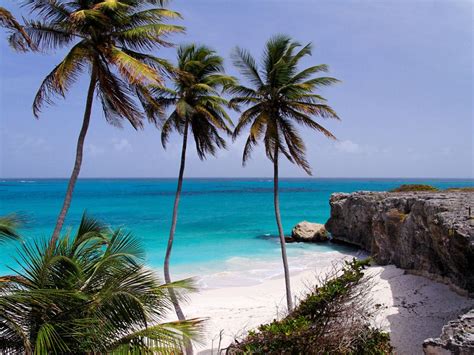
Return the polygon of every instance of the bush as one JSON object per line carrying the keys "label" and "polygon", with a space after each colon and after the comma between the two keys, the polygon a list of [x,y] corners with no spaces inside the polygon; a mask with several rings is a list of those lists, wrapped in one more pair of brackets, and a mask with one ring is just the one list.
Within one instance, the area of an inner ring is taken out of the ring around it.
{"label": "bush", "polygon": [[452,187],[454,188],[450,188],[446,189],[446,191],[453,192],[474,192],[474,187]]}
{"label": "bush", "polygon": [[329,275],[320,286],[313,289],[286,318],[262,325],[255,331],[250,331],[245,339],[237,341],[228,348],[227,354],[374,354],[390,354],[391,350],[389,335],[370,326],[368,321],[371,316],[369,309],[370,303],[367,296],[370,289],[367,284],[368,279],[364,277],[363,269],[368,265],[369,260],[354,260],[346,262],[342,269]]}
{"label": "bush", "polygon": [[438,189],[430,185],[420,184],[404,184],[390,191],[393,192],[401,192],[420,191],[438,191]]}

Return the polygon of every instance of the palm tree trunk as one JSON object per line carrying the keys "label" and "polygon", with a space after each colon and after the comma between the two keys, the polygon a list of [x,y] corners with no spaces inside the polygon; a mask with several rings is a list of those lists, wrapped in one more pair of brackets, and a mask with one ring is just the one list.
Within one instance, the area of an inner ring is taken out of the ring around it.
{"label": "palm tree trunk", "polygon": [[[186,155],[189,121],[190,120],[186,119],[183,136],[181,158],[177,189],[175,197],[172,219],[171,227],[167,246],[164,264],[164,275],[166,284],[171,282],[169,266],[170,258],[173,244],[177,221],[179,204],[182,188],[183,178],[185,167]],[[184,314],[180,306],[174,291],[170,288],[170,297],[176,312],[178,319],[181,321],[185,320]],[[186,341],[186,355],[192,355],[193,353],[192,345],[190,341]]]}
{"label": "palm tree trunk", "polygon": [[[181,158],[177,189],[175,196],[171,227],[167,246],[164,264],[164,275],[166,284],[171,282],[169,267],[170,258],[173,244],[177,221],[179,204],[182,189],[183,177],[185,168],[186,152],[187,144],[188,128],[189,122],[186,120],[184,129],[182,147]],[[173,290],[170,290],[172,301],[177,315],[179,320],[185,320],[184,314],[183,314]]]}
{"label": "palm tree trunk", "polygon": [[293,306],[291,291],[289,270],[286,252],[286,245],[285,238],[281,221],[280,211],[279,204],[279,191],[278,185],[279,181],[278,172],[278,145],[276,145],[273,159],[274,167],[274,201],[275,215],[278,228],[279,235],[281,247],[281,251],[284,270],[286,293],[287,304],[288,312],[292,312]]}
{"label": "palm tree trunk", "polygon": [[86,101],[86,105],[83,119],[83,123],[80,132],[77,143],[75,161],[74,166],[68,185],[62,208],[58,217],[54,231],[50,242],[50,246],[54,245],[56,242],[63,225],[67,213],[70,206],[74,189],[80,170],[82,162],[84,143],[90,120],[94,94],[97,78],[97,71],[94,64],[93,65],[90,82]]}

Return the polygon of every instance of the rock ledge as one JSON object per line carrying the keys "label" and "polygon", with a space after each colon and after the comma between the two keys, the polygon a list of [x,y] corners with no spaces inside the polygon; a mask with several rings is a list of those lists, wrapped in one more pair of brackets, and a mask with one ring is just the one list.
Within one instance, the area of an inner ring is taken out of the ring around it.
{"label": "rock ledge", "polygon": [[474,310],[472,310],[467,313],[459,317],[457,320],[451,321],[443,327],[440,338],[433,339],[433,338],[426,339],[423,344],[423,350],[425,354],[430,355],[459,354],[457,355],[469,355],[474,354]]}
{"label": "rock ledge", "polygon": [[360,247],[370,252],[378,264],[391,264],[449,284],[459,291],[464,290],[472,295],[474,291],[474,218],[469,216],[469,206],[474,212],[474,193],[466,192],[406,192],[400,193],[378,192],[358,192],[350,194],[333,194],[330,199],[331,215],[325,227],[332,235],[333,241],[349,243]]}

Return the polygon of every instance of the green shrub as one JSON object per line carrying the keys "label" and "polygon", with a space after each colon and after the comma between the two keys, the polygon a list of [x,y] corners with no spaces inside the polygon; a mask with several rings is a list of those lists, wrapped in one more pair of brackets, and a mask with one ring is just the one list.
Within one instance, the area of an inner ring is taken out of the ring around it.
{"label": "green shrub", "polygon": [[346,262],[341,270],[337,270],[318,287],[313,288],[310,292],[287,317],[259,326],[256,331],[250,331],[245,339],[230,346],[227,351],[228,354],[358,354],[367,354],[371,355],[388,354],[392,351],[388,334],[371,327],[368,322],[370,315],[367,297],[369,289],[366,284],[367,278],[363,278],[364,274],[363,270],[369,264],[369,260],[358,260],[354,259],[350,262]]}
{"label": "green shrub", "polygon": [[438,191],[438,189],[430,185],[420,184],[404,184],[390,191],[393,192],[401,192],[420,191]]}

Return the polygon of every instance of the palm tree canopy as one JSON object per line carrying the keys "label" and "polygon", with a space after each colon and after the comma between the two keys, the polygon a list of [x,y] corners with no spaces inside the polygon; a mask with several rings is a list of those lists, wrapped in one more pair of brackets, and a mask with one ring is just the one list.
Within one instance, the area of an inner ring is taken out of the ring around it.
{"label": "palm tree canopy", "polygon": [[[36,47],[42,50],[70,49],[64,58],[43,81],[33,103],[33,112],[37,118],[44,103],[51,104],[54,95],[64,96],[81,72],[88,68],[97,78],[97,93],[101,100],[106,120],[113,125],[121,126],[121,119],[126,118],[135,129],[142,126],[142,117],[134,100],[134,91],[137,86],[160,83],[162,79],[162,72],[167,66],[166,61],[142,52],[160,46],[170,46],[166,39],[168,34],[184,31],[183,27],[163,23],[168,19],[180,18],[179,14],[159,6],[164,6],[165,0],[20,0],[21,4],[40,20],[27,20],[23,29]],[[17,31],[10,36],[10,42],[14,45],[22,41],[21,33]]]}
{"label": "palm tree canopy", "polygon": [[230,104],[250,106],[241,115],[233,134],[234,138],[238,136],[244,128],[250,125],[250,132],[244,148],[243,159],[244,164],[249,159],[252,150],[259,140],[263,138],[267,157],[273,161],[276,152],[281,152],[290,161],[303,168],[307,173],[311,174],[310,166],[305,157],[305,145],[295,126],[299,124],[306,126],[322,133],[333,140],[335,135],[313,120],[311,116],[339,119],[336,113],[329,105],[323,97],[315,93],[317,89],[337,83],[337,79],[330,77],[315,77],[314,75],[328,70],[327,64],[312,66],[300,71],[297,66],[302,58],[311,54],[311,44],[303,46],[286,36],[280,35],[272,38],[267,42],[260,68],[250,53],[243,49],[237,47],[233,53],[233,62],[251,86],[238,85],[229,90],[233,97]]}
{"label": "palm tree canopy", "polygon": [[136,238],[120,229],[112,231],[96,220],[84,216],[75,235],[67,234],[52,247],[47,241],[26,243],[19,251],[19,270],[12,276],[0,277],[0,351],[36,353],[170,353],[180,352],[184,339],[194,338],[199,334],[201,320],[195,319],[180,322],[160,323],[171,306],[168,289],[173,288],[177,294],[183,296],[183,292],[191,291],[195,288],[190,280],[179,281],[172,284],[161,284],[154,272],[143,266],[144,251]]}
{"label": "palm tree canopy", "polygon": [[[226,142],[220,135],[219,130],[231,135],[232,121],[226,111],[226,107],[231,107],[230,103],[220,94],[220,89],[224,90],[229,86],[237,84],[235,78],[224,74],[223,59],[208,47],[191,44],[180,46],[177,52],[178,62],[177,67],[173,75],[174,89],[158,86],[152,87],[149,91],[149,100],[144,100],[145,109],[149,116],[156,119],[160,117],[163,121],[161,137],[164,148],[173,129],[182,134],[187,121],[191,129],[199,158],[204,159],[208,153],[214,155],[218,148],[226,148]],[[166,108],[171,106],[175,108],[168,117],[164,116]]]}

